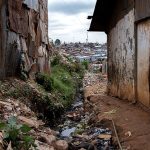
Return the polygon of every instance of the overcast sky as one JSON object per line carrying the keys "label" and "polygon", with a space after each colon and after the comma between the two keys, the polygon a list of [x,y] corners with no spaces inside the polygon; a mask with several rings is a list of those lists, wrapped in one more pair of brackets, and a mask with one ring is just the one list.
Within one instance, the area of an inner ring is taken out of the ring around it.
{"label": "overcast sky", "polygon": [[[91,20],[87,20],[87,16],[90,15],[92,15],[95,7],[96,1],[97,0],[48,0],[49,18],[49,37],[54,40],[58,38],[59,39],[62,41],[69,42],[85,42],[87,37],[87,30],[89,29]],[[89,38],[89,42],[94,42],[105,43],[106,41],[106,36],[104,33],[96,32],[88,32]]]}

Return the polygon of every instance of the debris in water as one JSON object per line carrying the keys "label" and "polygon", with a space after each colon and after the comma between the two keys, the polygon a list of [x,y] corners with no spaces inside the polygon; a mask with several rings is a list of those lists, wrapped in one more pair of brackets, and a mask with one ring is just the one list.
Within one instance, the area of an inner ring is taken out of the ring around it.
{"label": "debris in water", "polygon": [[67,129],[61,132],[61,136],[64,137],[70,137],[73,132],[75,132],[76,128],[74,126],[73,128]]}

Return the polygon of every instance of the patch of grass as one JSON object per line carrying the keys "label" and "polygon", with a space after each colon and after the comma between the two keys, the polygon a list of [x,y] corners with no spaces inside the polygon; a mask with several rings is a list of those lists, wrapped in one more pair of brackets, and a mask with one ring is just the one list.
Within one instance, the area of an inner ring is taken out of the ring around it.
{"label": "patch of grass", "polygon": [[65,107],[63,108],[68,108],[72,103],[76,94],[76,91],[79,86],[82,85],[82,79],[84,75],[84,70],[85,70],[83,65],[75,62],[63,63],[59,60],[61,60],[60,55],[58,58],[57,54],[54,59],[52,61],[52,72],[50,75],[39,73],[41,74],[37,74],[36,79],[37,83],[43,86],[44,89],[56,95],[57,100]]}
{"label": "patch of grass", "polygon": [[15,86],[10,88],[10,89],[6,91],[5,95],[9,97],[13,97],[13,98],[17,99],[24,96],[25,98],[26,96],[31,94],[31,89],[26,85],[22,88],[20,88],[20,87],[16,85],[16,88]]}
{"label": "patch of grass", "polygon": [[52,72],[51,76],[54,82],[53,88],[53,92],[61,94],[60,95],[60,99],[64,106],[66,107],[70,105],[73,100],[76,93],[77,84],[74,79],[71,75],[69,71],[68,69],[67,71],[67,68],[60,66],[62,65],[57,65],[52,68]]}

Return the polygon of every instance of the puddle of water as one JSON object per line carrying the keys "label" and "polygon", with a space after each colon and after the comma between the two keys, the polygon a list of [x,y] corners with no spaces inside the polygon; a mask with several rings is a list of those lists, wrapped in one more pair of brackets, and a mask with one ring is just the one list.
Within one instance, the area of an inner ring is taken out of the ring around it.
{"label": "puddle of water", "polygon": [[75,132],[76,128],[74,126],[73,128],[67,129],[61,132],[61,136],[64,137],[70,137],[71,135],[71,133]]}

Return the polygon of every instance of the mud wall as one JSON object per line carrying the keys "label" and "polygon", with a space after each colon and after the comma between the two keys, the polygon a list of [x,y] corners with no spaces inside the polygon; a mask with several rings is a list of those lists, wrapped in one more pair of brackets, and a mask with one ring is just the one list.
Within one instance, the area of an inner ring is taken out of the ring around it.
{"label": "mud wall", "polygon": [[135,46],[134,27],[134,9],[133,9],[120,20],[118,22],[115,27],[114,27],[109,31],[108,36],[108,81],[108,93],[111,95],[118,97],[122,99],[134,100],[135,96],[134,81],[134,72],[135,50]]}
{"label": "mud wall", "polygon": [[49,53],[48,30],[48,15],[47,0],[3,0],[3,2],[0,2],[0,7],[2,7],[0,17],[0,36],[2,37],[0,41],[0,73],[1,73],[0,77],[12,76],[16,75],[19,71],[28,76],[33,76],[37,72],[43,72],[48,73],[50,72],[49,59]]}

